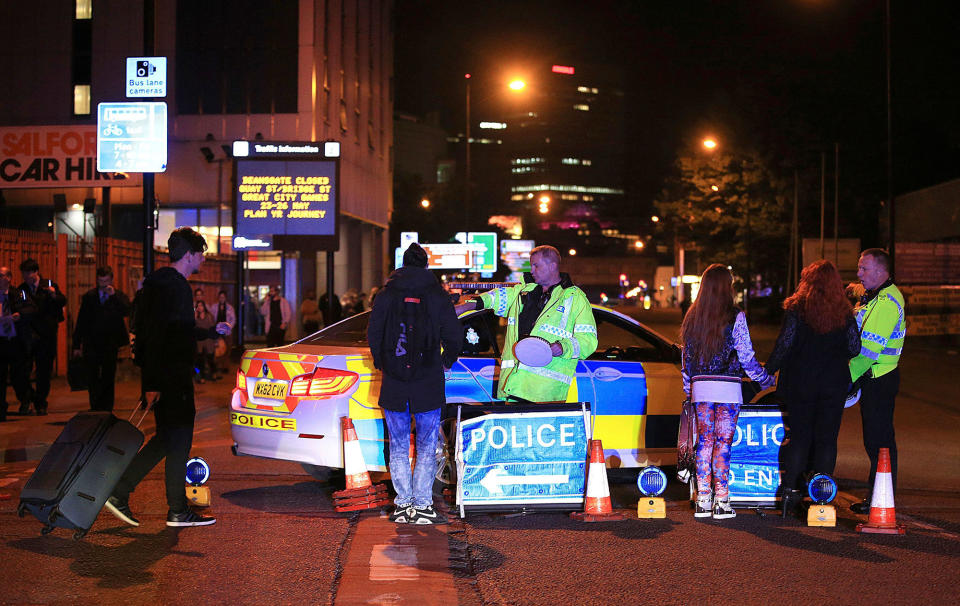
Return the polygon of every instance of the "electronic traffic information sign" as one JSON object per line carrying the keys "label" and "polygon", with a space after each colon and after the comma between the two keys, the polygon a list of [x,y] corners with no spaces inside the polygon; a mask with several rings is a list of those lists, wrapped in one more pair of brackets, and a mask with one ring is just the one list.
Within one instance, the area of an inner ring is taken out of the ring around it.
{"label": "electronic traffic information sign", "polygon": [[337,250],[339,241],[338,221],[339,201],[339,146],[336,142],[288,143],[235,141],[233,150],[235,171],[235,213],[234,248]]}

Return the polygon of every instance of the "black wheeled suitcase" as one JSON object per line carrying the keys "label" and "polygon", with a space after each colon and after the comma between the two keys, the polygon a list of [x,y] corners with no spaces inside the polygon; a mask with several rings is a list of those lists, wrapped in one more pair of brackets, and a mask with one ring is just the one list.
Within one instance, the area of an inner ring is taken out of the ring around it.
{"label": "black wheeled suitcase", "polygon": [[18,512],[21,517],[28,511],[44,524],[41,534],[47,534],[58,527],[74,530],[74,539],[78,540],[85,536],[128,465],[143,444],[144,436],[131,422],[119,419],[109,412],[82,412],[72,418],[42,458],[38,466],[21,491]]}

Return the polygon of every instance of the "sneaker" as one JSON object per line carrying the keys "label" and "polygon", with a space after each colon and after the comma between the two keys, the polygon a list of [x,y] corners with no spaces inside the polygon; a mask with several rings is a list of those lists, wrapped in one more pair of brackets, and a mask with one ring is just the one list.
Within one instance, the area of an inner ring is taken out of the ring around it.
{"label": "sneaker", "polygon": [[695,518],[699,518],[710,517],[712,514],[712,507],[713,505],[712,496],[709,495],[698,497],[695,506],[695,512],[694,514]]}
{"label": "sneaker", "polygon": [[436,511],[432,505],[424,507],[412,507],[413,518],[407,523],[418,525],[436,525],[449,523],[448,519],[443,513]]}
{"label": "sneaker", "polygon": [[714,519],[727,519],[736,517],[736,513],[730,504],[729,499],[725,500],[718,500],[715,502],[712,515]]}
{"label": "sneaker", "polygon": [[408,506],[397,506],[394,512],[389,516],[389,520],[395,523],[402,524],[411,523],[411,522],[415,515],[412,506],[406,505]]}
{"label": "sneaker", "polygon": [[172,527],[178,527],[201,526],[211,525],[216,522],[216,518],[201,515],[189,508],[183,512],[177,512],[169,511],[166,525]]}
{"label": "sneaker", "polygon": [[116,497],[112,496],[104,504],[105,508],[116,517],[122,521],[132,526],[140,526],[139,522],[133,515],[126,500],[122,500]]}
{"label": "sneaker", "polygon": [[865,515],[869,514],[871,506],[870,502],[867,500],[862,501],[854,503],[850,505],[850,510],[854,513],[860,515]]}

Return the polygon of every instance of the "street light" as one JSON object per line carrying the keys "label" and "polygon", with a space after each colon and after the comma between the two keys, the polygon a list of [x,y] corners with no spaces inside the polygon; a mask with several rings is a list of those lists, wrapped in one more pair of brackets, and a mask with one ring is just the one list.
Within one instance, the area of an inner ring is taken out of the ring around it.
{"label": "street light", "polygon": [[703,139],[702,143],[703,147],[709,150],[715,149],[718,145],[717,141],[713,137],[708,137]]}
{"label": "street light", "polygon": [[425,198],[421,199],[420,204],[422,208],[427,209],[430,207],[431,203],[429,199]]}
{"label": "street light", "polygon": [[634,247],[639,250],[643,249],[645,245],[643,241],[638,239],[634,243]]}
{"label": "street light", "polygon": [[569,256],[576,256],[577,252],[576,249],[572,248],[568,251]]}
{"label": "street light", "polygon": [[520,91],[524,89],[526,85],[524,81],[519,79],[514,79],[508,85],[510,89],[516,91]]}

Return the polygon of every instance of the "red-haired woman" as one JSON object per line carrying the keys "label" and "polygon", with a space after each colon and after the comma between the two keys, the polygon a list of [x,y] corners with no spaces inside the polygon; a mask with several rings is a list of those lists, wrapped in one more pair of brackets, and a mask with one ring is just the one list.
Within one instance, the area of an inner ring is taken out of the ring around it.
{"label": "red-haired woman", "polygon": [[848,362],[860,352],[860,335],[838,271],[830,261],[819,260],[804,268],[796,292],[784,301],[785,315],[779,337],[766,366],[768,372],[773,373],[780,369],[777,392],[786,405],[789,442],[784,445],[782,487],[783,516],[796,509],[803,497],[796,484],[810,461],[815,472],[832,474],[836,463],[838,434],[850,381]]}
{"label": "red-haired woman", "polygon": [[773,379],[756,360],[745,316],[733,304],[732,274],[725,265],[712,264],[702,274],[698,296],[684,318],[681,329],[681,340],[683,344],[683,362],[682,371],[684,390],[696,408],[698,436],[696,457],[697,497],[694,517],[733,518],[736,514],[730,504],[728,482],[731,445],[742,400],[741,377],[742,371],[765,387],[773,385]]}

